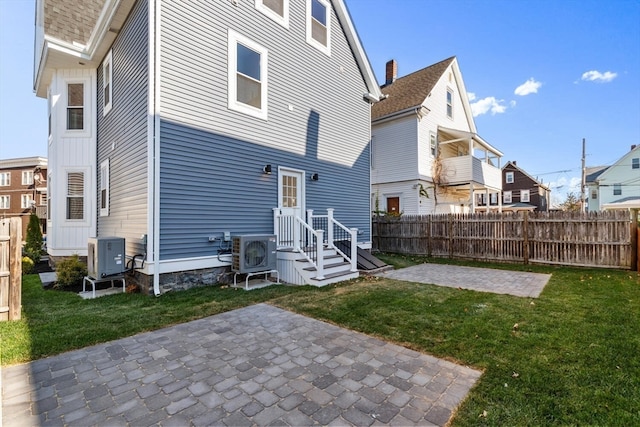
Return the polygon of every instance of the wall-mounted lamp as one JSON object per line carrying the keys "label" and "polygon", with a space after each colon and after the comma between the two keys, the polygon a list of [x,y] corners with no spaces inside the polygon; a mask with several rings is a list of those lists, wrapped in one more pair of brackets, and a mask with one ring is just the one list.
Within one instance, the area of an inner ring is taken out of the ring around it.
{"label": "wall-mounted lamp", "polygon": [[319,180],[319,176],[318,173],[313,173],[312,175],[311,173],[310,179],[313,181],[317,181]]}
{"label": "wall-mounted lamp", "polygon": [[271,174],[272,172],[272,168],[271,164],[268,164],[263,167],[263,173],[266,174]]}

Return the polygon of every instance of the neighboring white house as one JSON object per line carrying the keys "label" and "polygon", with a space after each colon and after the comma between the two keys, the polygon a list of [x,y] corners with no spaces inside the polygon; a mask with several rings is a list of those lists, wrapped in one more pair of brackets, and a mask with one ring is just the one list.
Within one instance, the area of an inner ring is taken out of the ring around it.
{"label": "neighboring white house", "polygon": [[386,63],[386,81],[381,91],[388,97],[372,106],[372,158],[371,162],[372,210],[396,214],[466,213],[487,210],[487,206],[477,206],[477,200],[490,200],[489,209],[500,211],[501,207],[502,176],[499,162],[502,153],[479,136],[476,129],[463,79],[456,58],[453,57],[397,79],[397,63],[393,60]]}
{"label": "neighboring white house", "polygon": [[631,150],[624,155],[616,162],[612,165],[600,170],[596,170],[587,177],[588,197],[588,211],[596,211],[612,209],[640,209],[640,145],[632,145]]}

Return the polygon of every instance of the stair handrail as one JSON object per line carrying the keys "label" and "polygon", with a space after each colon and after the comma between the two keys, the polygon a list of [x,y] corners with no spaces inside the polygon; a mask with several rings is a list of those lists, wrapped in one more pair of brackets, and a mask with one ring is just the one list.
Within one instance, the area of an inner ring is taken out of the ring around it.
{"label": "stair handrail", "polygon": [[324,279],[324,270],[323,266],[324,262],[322,250],[323,250],[323,230],[315,230],[303,219],[297,215],[295,217],[295,221],[301,228],[296,227],[296,230],[305,231],[307,232],[307,237],[311,239],[311,241],[307,241],[307,249],[300,247],[299,243],[300,239],[296,239],[294,250],[302,255],[312,266],[316,268],[316,279],[320,280]]}
{"label": "stair handrail", "polygon": [[[351,267],[351,272],[357,272],[357,238],[358,228],[348,228],[333,218],[333,209],[329,210],[329,230],[331,230],[331,238],[328,244],[350,263]],[[346,254],[336,246],[333,240],[333,226],[331,225],[335,225],[342,229],[349,235],[350,249],[350,254],[348,255]]]}

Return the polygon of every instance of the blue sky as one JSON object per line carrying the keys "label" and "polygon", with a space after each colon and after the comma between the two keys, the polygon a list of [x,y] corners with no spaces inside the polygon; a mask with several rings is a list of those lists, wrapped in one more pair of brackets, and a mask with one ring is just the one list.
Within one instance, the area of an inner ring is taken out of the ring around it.
{"label": "blue sky", "polygon": [[[501,163],[515,159],[520,167],[553,187],[556,201],[568,191],[579,192],[582,138],[587,139],[587,166],[611,164],[624,155],[632,144],[640,144],[640,0],[516,0],[345,0],[379,82],[384,82],[384,64],[391,59],[397,60],[400,77],[452,56],[457,56],[467,90],[471,95],[478,134],[505,154]],[[32,92],[34,0],[0,0],[0,159],[38,155],[46,156],[46,101],[36,97]]]}

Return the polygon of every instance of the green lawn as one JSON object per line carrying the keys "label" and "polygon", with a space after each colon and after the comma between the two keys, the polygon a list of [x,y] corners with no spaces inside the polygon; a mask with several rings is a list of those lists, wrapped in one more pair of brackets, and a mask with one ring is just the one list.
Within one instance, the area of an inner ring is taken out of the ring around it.
{"label": "green lawn", "polygon": [[[265,302],[398,343],[433,355],[481,369],[485,372],[454,419],[453,425],[640,425],[640,277],[634,272],[603,270],[501,265],[491,267],[551,273],[553,277],[539,298],[530,299],[367,277],[324,288],[278,286],[249,292],[227,288],[211,287],[167,294],[159,298],[133,294],[124,294],[85,301],[74,295],[42,290],[37,276],[27,276],[23,283],[23,321],[0,324],[2,365],[21,362],[213,314],[258,302]],[[424,262],[451,262],[417,257],[385,256],[386,261],[398,267]],[[457,264],[488,267],[484,264],[466,262]]]}

